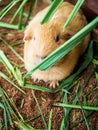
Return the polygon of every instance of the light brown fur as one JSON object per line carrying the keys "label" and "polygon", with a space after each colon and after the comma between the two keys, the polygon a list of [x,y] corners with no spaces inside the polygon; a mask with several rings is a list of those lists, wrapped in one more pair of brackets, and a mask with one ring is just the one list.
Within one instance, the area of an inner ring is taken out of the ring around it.
{"label": "light brown fur", "polygon": [[[49,22],[49,23],[41,25],[40,22],[45,14],[47,10],[49,7],[46,8],[37,14],[29,24],[26,29],[24,34],[24,39],[25,43],[24,48],[24,60],[26,69],[29,71],[37,64],[39,63],[52,52],[59,47],[64,43],[71,37],[84,27],[87,23],[86,19],[81,10],[78,12],[70,24],[65,30],[63,33],[63,28],[64,24],[68,18],[68,17],[72,10],[74,6],[71,4],[67,2],[63,2],[56,12],[52,18]],[[73,71],[78,61],[79,57],[83,54],[87,47],[89,42],[90,36],[91,35],[87,35],[83,41],[77,46],[73,49],[65,56],[60,60],[52,67],[44,71],[36,70],[32,75],[33,78],[36,79],[53,82],[51,81],[59,81],[65,78],[70,75]],[[57,34],[60,38],[59,42],[56,42],[55,40],[57,36]]]}

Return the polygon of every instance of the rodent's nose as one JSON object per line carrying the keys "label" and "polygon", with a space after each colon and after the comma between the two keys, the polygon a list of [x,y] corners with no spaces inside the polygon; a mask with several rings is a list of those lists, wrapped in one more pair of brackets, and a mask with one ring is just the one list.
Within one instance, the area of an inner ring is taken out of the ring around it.
{"label": "rodent's nose", "polygon": [[38,59],[42,60],[41,61],[47,57],[45,56],[36,55]]}

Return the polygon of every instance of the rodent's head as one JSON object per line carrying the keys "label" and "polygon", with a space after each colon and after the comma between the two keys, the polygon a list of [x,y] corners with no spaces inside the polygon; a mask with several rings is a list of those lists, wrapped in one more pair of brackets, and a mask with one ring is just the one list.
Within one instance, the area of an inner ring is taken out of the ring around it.
{"label": "rodent's head", "polygon": [[[28,29],[27,27],[27,30],[25,32],[24,40],[30,44],[31,48],[33,48],[32,52],[33,54],[33,58],[36,60],[40,59],[40,61],[47,57],[48,55],[59,47],[64,43],[73,35],[72,32],[68,31],[68,28],[67,30],[63,32],[63,27],[60,26],[55,23],[50,23],[41,25],[39,22],[38,24],[37,24],[34,26]],[[59,61],[60,62],[62,62],[63,59]]]}

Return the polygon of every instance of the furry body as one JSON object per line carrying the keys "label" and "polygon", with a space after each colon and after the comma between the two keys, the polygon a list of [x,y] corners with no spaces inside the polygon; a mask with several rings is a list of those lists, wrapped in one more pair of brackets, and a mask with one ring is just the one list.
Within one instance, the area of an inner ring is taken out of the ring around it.
{"label": "furry body", "polygon": [[[29,71],[39,63],[52,52],[59,47],[64,43],[71,37],[84,27],[87,23],[87,21],[81,10],[78,12],[70,24],[65,30],[63,33],[63,28],[64,24],[68,18],[68,17],[72,10],[74,6],[71,4],[67,2],[63,2],[54,15],[50,21],[46,24],[41,25],[40,22],[45,14],[49,7],[48,7],[41,11],[31,20],[26,29],[24,33],[24,39],[25,43],[24,48],[24,56],[25,68]],[[36,70],[32,75],[33,78],[35,79],[44,80],[45,82],[50,81],[50,82],[54,81],[59,81],[65,78],[70,75],[73,71],[78,61],[79,57],[83,54],[87,47],[89,42],[90,36],[91,35],[87,35],[81,42],[80,44],[73,49],[65,56],[61,59],[52,67],[44,71]]]}

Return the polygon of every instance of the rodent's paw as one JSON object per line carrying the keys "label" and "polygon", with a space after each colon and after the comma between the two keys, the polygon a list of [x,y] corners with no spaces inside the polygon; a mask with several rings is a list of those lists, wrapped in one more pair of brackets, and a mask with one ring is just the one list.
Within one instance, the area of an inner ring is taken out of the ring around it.
{"label": "rodent's paw", "polygon": [[43,80],[41,80],[37,78],[33,78],[33,81],[39,83],[42,81]]}
{"label": "rodent's paw", "polygon": [[59,86],[59,82],[57,81],[49,81],[48,84],[50,88],[55,88]]}

